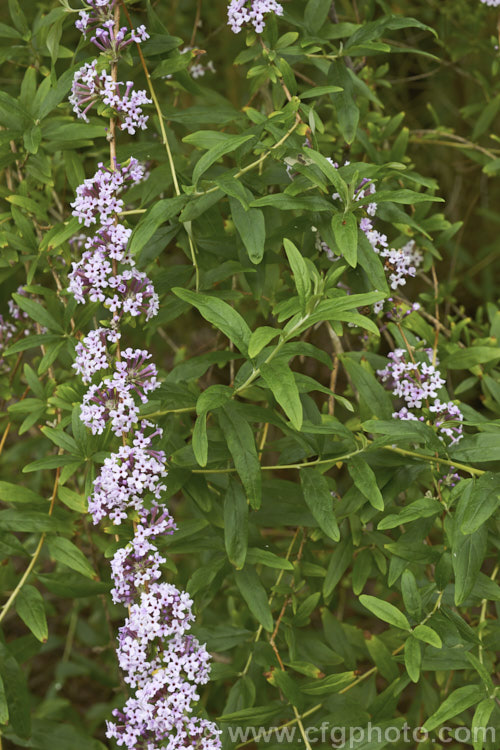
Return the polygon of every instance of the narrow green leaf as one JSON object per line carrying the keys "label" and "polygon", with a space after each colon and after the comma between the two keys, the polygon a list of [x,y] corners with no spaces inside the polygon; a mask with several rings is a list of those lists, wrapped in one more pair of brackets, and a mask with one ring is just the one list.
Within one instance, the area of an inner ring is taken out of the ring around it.
{"label": "narrow green leaf", "polygon": [[285,251],[293,274],[295,284],[303,311],[310,293],[311,287],[311,282],[306,263],[302,255],[297,248],[289,239],[285,238],[283,242]]}
{"label": "narrow green leaf", "polygon": [[307,468],[300,471],[300,479],[305,501],[322,531],[330,538],[337,543],[340,539],[340,534],[334,511],[333,499],[326,479],[317,469],[311,468]]}
{"label": "narrow green leaf", "polygon": [[47,642],[48,634],[48,629],[43,598],[38,589],[30,585],[25,584],[20,591],[15,602],[16,610],[19,616],[37,639],[43,643]]}
{"label": "narrow green leaf", "polygon": [[246,566],[241,570],[234,572],[235,579],[240,592],[252,613],[265,630],[269,632],[273,632],[274,623],[266,592],[257,574],[253,568]]}
{"label": "narrow green leaf", "polygon": [[[232,218],[237,231],[248,253],[251,263],[258,264],[262,261],[265,247],[266,231],[264,214],[259,208],[249,208],[247,211],[236,198],[230,197],[229,200]],[[249,201],[253,200],[253,195],[250,194]]]}
{"label": "narrow green leaf", "polygon": [[48,546],[50,554],[55,560],[62,563],[86,577],[92,579],[97,577],[93,568],[81,550],[67,538],[54,536],[48,539]]}
{"label": "narrow green leaf", "polygon": [[248,504],[244,493],[241,486],[238,482],[230,481],[230,483],[224,499],[224,536],[225,546],[228,558],[233,565],[239,570],[243,568],[247,554],[248,534]]}
{"label": "narrow green leaf", "polygon": [[453,540],[452,551],[452,560],[455,577],[455,605],[459,606],[465,601],[472,591],[474,587],[486,553],[487,535],[487,530],[484,525],[476,531],[466,535],[457,530]]}
{"label": "narrow green leaf", "polygon": [[31,319],[51,330],[56,331],[60,333],[63,332],[63,328],[41,304],[27,297],[14,293],[12,296],[17,305],[29,315]]}
{"label": "narrow green leaf", "polygon": [[345,214],[335,214],[332,219],[332,230],[340,253],[352,267],[356,267],[357,263],[358,235],[358,226],[356,217],[351,213]]}
{"label": "narrow green leaf", "polygon": [[199,179],[211,166],[223,156],[234,151],[249,140],[256,137],[253,135],[232,135],[226,133],[223,141],[218,143],[208,150],[199,160],[196,164],[194,169],[192,178],[193,184],[196,188]]}
{"label": "narrow green leaf", "polygon": [[418,641],[411,636],[405,641],[404,652],[404,657],[406,670],[413,683],[418,683],[420,678],[421,654],[421,647]]}
{"label": "narrow green leaf", "polygon": [[463,514],[461,525],[461,530],[463,534],[469,534],[476,531],[493,515],[500,505],[500,475],[488,472],[475,481],[474,485]]}
{"label": "narrow green leaf", "polygon": [[376,510],[384,510],[384,501],[381,493],[378,487],[376,477],[372,469],[363,459],[358,456],[354,456],[348,460],[347,466],[351,477],[355,485],[363,495]]}
{"label": "narrow green leaf", "polygon": [[252,429],[248,423],[235,408],[233,404],[227,404],[217,410],[218,419],[236,468],[246,492],[251,506],[256,509],[260,507],[262,494],[261,483],[261,470]]}
{"label": "narrow green leaf", "polygon": [[175,286],[172,290],[179,298],[197,308],[203,317],[226,335],[238,348],[246,357],[248,351],[248,345],[251,335],[251,331],[247,324],[240,314],[227,303],[218,298],[195,292]]}
{"label": "narrow green leaf", "polygon": [[405,523],[409,523],[416,520],[433,516],[442,512],[442,505],[436,500],[432,498],[421,498],[414,501],[407,506],[402,508],[399,513],[389,514],[380,521],[377,526],[377,530],[385,530],[395,528]]}
{"label": "narrow green leaf", "polygon": [[442,642],[440,636],[433,629],[426,625],[422,624],[416,626],[412,632],[415,637],[421,641],[426,643],[436,648],[442,648]]}
{"label": "narrow green leaf", "polygon": [[39,495],[28,488],[16,484],[0,481],[0,500],[11,503],[36,503],[44,507],[44,500]]}
{"label": "narrow green leaf", "polygon": [[20,738],[29,738],[31,734],[31,708],[30,695],[27,686],[26,678],[21,668],[4,643],[0,642],[0,671],[4,684],[9,714],[9,726]]}
{"label": "narrow green leaf", "polygon": [[423,726],[423,729],[430,732],[448,720],[456,716],[469,708],[484,699],[484,689],[476,685],[466,685],[455,690],[448,696],[437,710],[426,721]]}
{"label": "narrow green leaf", "polygon": [[479,702],[476,708],[471,725],[473,741],[473,750],[483,750],[485,740],[491,731],[488,725],[489,720],[495,706],[495,699],[491,698],[486,698]]}
{"label": "narrow green leaf", "polygon": [[192,438],[192,445],[194,454],[198,464],[202,467],[206,466],[208,458],[208,443],[206,423],[206,414],[202,414],[197,417],[193,431]]}
{"label": "narrow green leaf", "polygon": [[373,613],[378,618],[398,628],[410,631],[410,626],[408,620],[402,612],[390,603],[369,595],[361,595],[359,598],[360,603]]}
{"label": "narrow green leaf", "polygon": [[254,547],[248,549],[246,560],[247,563],[255,565],[260,564],[271,568],[283,570],[293,570],[294,568],[292,563],[288,560],[272,553],[270,551]]}
{"label": "narrow green leaf", "polygon": [[352,561],[353,546],[350,538],[346,537],[337,544],[330,558],[323,586],[323,595],[326,600],[333,592],[348,567]]}
{"label": "narrow green leaf", "polygon": [[248,347],[248,356],[252,358],[256,357],[264,347],[268,345],[275,337],[281,334],[281,329],[277,328],[272,328],[268,326],[263,326],[252,332]]}
{"label": "narrow green leaf", "polygon": [[422,613],[422,604],[420,595],[414,574],[408,569],[403,572],[401,579],[401,590],[405,607],[410,616],[417,621],[421,619]]}
{"label": "narrow green leaf", "polygon": [[308,695],[318,695],[336,693],[348,685],[355,680],[355,673],[352,671],[347,671],[330,675],[306,684],[302,686],[302,691]]}
{"label": "narrow green leaf", "polygon": [[303,417],[303,411],[299,393],[293,374],[285,360],[275,359],[267,363],[263,363],[260,367],[260,373],[266,385],[272,392],[274,396],[297,431],[301,429]]}

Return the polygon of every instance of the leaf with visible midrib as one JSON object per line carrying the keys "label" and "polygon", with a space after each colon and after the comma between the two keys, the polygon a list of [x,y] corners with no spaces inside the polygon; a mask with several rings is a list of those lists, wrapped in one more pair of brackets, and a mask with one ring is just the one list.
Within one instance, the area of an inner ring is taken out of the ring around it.
{"label": "leaf with visible midrib", "polygon": [[217,410],[218,419],[236,468],[246,492],[251,506],[256,509],[260,508],[262,494],[261,483],[261,469],[254,438],[253,432],[249,424],[236,409],[234,403],[229,403]]}
{"label": "leaf with visible midrib", "polygon": [[272,633],[274,623],[266,592],[256,572],[253,568],[246,566],[241,570],[235,572],[235,579],[241,594],[246,602],[250,610],[265,630]]}
{"label": "leaf with visible midrib", "polygon": [[307,468],[300,471],[300,479],[305,500],[313,516],[324,533],[333,540],[338,542],[340,538],[340,534],[333,506],[333,501],[326,478],[316,469],[311,468]]}
{"label": "leaf with visible midrib", "polygon": [[389,624],[404,630],[410,630],[410,625],[405,615],[393,605],[375,597],[368,595],[361,595],[359,598],[360,603],[362,604],[377,617],[383,621]]}
{"label": "leaf with visible midrib", "polygon": [[39,591],[34,586],[28,585],[24,585],[17,597],[15,602],[16,610],[19,616],[37,639],[43,643],[47,642],[48,634],[48,629],[43,598]]}
{"label": "leaf with visible midrib", "polygon": [[299,393],[293,374],[286,361],[277,359],[270,362],[260,365],[260,373],[266,385],[272,392],[277,401],[283,409],[285,413],[292,423],[296,430],[300,431],[302,425],[303,415],[303,411]]}
{"label": "leaf with visible midrib", "polygon": [[175,287],[172,290],[179,298],[197,308],[203,317],[226,335],[238,348],[246,357],[247,355],[251,331],[248,325],[239,313],[235,310],[227,303],[219,298],[191,291],[183,288]]}

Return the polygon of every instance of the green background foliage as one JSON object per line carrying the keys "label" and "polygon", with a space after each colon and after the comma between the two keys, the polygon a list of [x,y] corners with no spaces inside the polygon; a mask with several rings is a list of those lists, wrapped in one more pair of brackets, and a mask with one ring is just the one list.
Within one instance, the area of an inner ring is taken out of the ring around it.
{"label": "green background foliage", "polygon": [[[269,17],[263,35],[230,33],[224,2],[140,2],[129,5],[134,21],[146,24],[152,38],[143,46],[175,165],[174,175],[153,107],[149,130],[132,139],[121,133],[117,158],[136,157],[149,163],[150,178],[127,194],[127,220],[134,229],[130,250],[153,280],[162,301],[158,318],[128,333],[130,345],[148,343],[163,383],[144,411],[163,428],[169,467],[167,500],[180,529],[161,545],[168,558],[164,575],[195,598],[196,633],[214,656],[211,682],[202,690],[202,708],[224,728],[224,749],[233,747],[227,725],[362,726],[460,727],[490,725],[500,732],[498,688],[498,616],[500,352],[497,285],[500,91],[495,11],[468,0],[414,2],[289,0],[282,18]],[[81,47],[69,6],[8,0],[0,25],[0,166],[3,171],[0,216],[2,313],[20,284],[33,296],[14,298],[31,321],[29,334],[7,344],[0,382],[2,429],[0,539],[3,634],[0,643],[0,717],[4,746],[58,750],[104,748],[104,721],[124,699],[113,644],[125,612],[109,600],[109,560],[116,547],[115,528],[94,528],[86,512],[86,496],[107,452],[117,447],[110,436],[91,437],[77,418],[84,389],[71,371],[76,336],[100,318],[98,304],[78,306],[66,290],[78,227],[69,206],[77,186],[109,157],[104,117],[76,121],[66,100],[74,73],[89,56]],[[436,346],[449,397],[461,400],[467,435],[449,450],[427,424],[393,421],[394,401],[375,376],[391,347]],[[382,326],[371,306],[389,295],[385,267],[357,227],[362,213],[352,196],[362,177],[377,182],[377,225],[397,248],[412,237],[425,255],[423,270],[399,295],[404,307],[418,299],[423,310]],[[147,85],[134,49],[124,63],[124,75]],[[212,59],[217,72],[194,80],[189,66]],[[318,234],[343,258],[332,264],[316,245]],[[454,487],[441,480],[452,465],[461,475]],[[305,747],[300,731],[288,748]],[[363,744],[364,750],[386,747],[386,743]],[[339,192],[343,209],[330,198]]]}

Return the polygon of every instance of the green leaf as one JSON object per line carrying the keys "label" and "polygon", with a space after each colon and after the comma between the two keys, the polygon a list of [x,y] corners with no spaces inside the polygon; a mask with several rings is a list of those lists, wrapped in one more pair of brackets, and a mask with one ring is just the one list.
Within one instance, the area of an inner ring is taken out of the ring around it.
{"label": "green leaf", "polygon": [[324,694],[337,693],[355,680],[355,673],[352,671],[347,671],[330,675],[326,677],[307,683],[301,687],[302,691],[308,695],[320,695]]}
{"label": "green leaf", "polygon": [[303,415],[303,410],[296,382],[292,372],[285,361],[282,359],[275,359],[269,362],[263,363],[260,367],[260,373],[266,385],[272,392],[277,401],[280,405],[296,430],[300,431],[302,425]]}
{"label": "green leaf", "polygon": [[413,619],[418,621],[421,617],[422,613],[422,606],[420,594],[418,588],[414,574],[408,569],[403,572],[401,579],[401,590],[405,607],[407,611]]}
{"label": "green leaf", "polygon": [[385,530],[395,528],[402,524],[411,522],[423,518],[431,517],[443,511],[442,505],[436,500],[432,498],[421,498],[414,501],[409,505],[401,509],[399,513],[395,514],[389,514],[378,523],[377,530]]}
{"label": "green leaf", "polygon": [[360,113],[359,108],[356,103],[356,97],[353,81],[343,60],[335,60],[331,66],[328,75],[329,82],[340,87],[342,91],[331,96],[338,122],[338,126],[344,139],[348,144],[352,144],[356,136]]}
{"label": "green leaf", "polygon": [[275,716],[283,711],[283,704],[277,705],[255,706],[230,713],[217,717],[217,721],[223,723],[227,723],[235,725],[243,725],[247,724],[254,725],[261,725],[266,724]]}
{"label": "green leaf", "polygon": [[[262,261],[265,247],[266,231],[264,214],[259,208],[249,208],[247,211],[236,198],[230,197],[229,200],[231,211],[231,215],[237,231],[248,253],[251,263],[258,264]],[[253,195],[250,194],[249,201],[253,201]]]}
{"label": "green leaf", "polygon": [[61,333],[63,332],[63,328],[41,304],[27,297],[14,293],[12,296],[17,305],[29,315],[31,319],[51,330]]}
{"label": "green leaf", "polygon": [[410,678],[414,683],[418,683],[420,678],[421,654],[421,646],[417,640],[410,636],[405,642],[404,651],[404,658],[406,670]]}
{"label": "green leaf", "polygon": [[212,297],[204,294],[193,292],[189,290],[176,287],[172,290],[179,298],[197,308],[203,317],[226,335],[238,348],[246,357],[248,353],[248,345],[251,335],[251,331],[247,324],[240,314],[227,303],[216,297]]}
{"label": "green leaf", "polygon": [[261,484],[261,470],[252,429],[248,423],[235,408],[233,404],[227,404],[217,410],[218,419],[236,468],[246,492],[250,505],[257,510],[260,506],[262,493]]}
{"label": "green leaf", "polygon": [[461,530],[463,534],[470,534],[476,531],[493,515],[500,505],[500,475],[492,473],[486,473],[474,482],[473,488],[464,511],[461,524]]}
{"label": "green leaf", "polygon": [[468,369],[477,365],[500,360],[500,347],[471,346],[465,349],[461,349],[448,356],[443,363],[444,367],[450,369]]}
{"label": "green leaf", "polygon": [[456,716],[482,700],[484,697],[484,689],[476,685],[466,685],[455,690],[448,696],[437,710],[427,719],[422,728],[429,733],[448,720]]}
{"label": "green leaf", "polygon": [[288,560],[272,553],[270,551],[254,547],[248,549],[246,560],[247,563],[254,565],[261,564],[267,567],[282,570],[293,570],[294,568],[292,563]]}
{"label": "green leaf", "polygon": [[246,566],[241,570],[234,572],[236,582],[242,596],[249,608],[251,612],[266,631],[273,632],[274,623],[266,592],[257,574],[253,568]]}
{"label": "green leaf", "polygon": [[24,146],[27,151],[32,154],[37,154],[40,144],[42,140],[42,133],[41,129],[39,125],[34,125],[31,129],[25,132],[23,136],[23,140]]}
{"label": "green leaf", "polygon": [[224,501],[224,536],[225,546],[228,558],[233,565],[239,570],[243,568],[247,554],[248,534],[248,504],[244,493],[240,484],[231,480]]}
{"label": "green leaf", "polygon": [[210,386],[201,393],[196,403],[196,411],[198,415],[203,415],[225,404],[234,395],[234,391],[231,387],[222,385],[215,385]]}
{"label": "green leaf", "polygon": [[443,198],[433,196],[426,193],[421,193],[411,190],[402,188],[402,189],[389,190],[385,191],[377,191],[376,196],[377,203],[387,202],[385,201],[402,204],[414,204],[426,202],[444,202]]}
{"label": "green leaf", "polygon": [[36,471],[53,469],[62,466],[74,463],[83,463],[83,462],[80,456],[60,455],[55,456],[49,456],[45,458],[37,460],[23,467],[23,473],[28,473]]}
{"label": "green leaf", "polygon": [[477,705],[471,725],[473,741],[473,750],[483,750],[484,745],[484,741],[488,735],[488,722],[495,706],[495,699],[491,698],[486,698],[481,701]]}
{"label": "green leaf", "polygon": [[0,724],[4,725],[8,723],[9,717],[9,713],[7,700],[4,683],[2,678],[0,674]]}
{"label": "green leaf", "polygon": [[130,251],[132,255],[136,255],[147,243],[161,225],[179,214],[186,204],[187,200],[187,196],[176,196],[176,197],[159,200],[146,212],[137,225],[134,230],[130,242]]}
{"label": "green leaf", "polygon": [[83,496],[63,486],[59,485],[58,492],[58,496],[62,503],[72,510],[73,510],[79,513],[87,513],[88,511],[87,503]]}
{"label": "green leaf", "polygon": [[31,733],[31,710],[30,695],[27,686],[26,678],[22,670],[16,660],[11,654],[6,645],[0,641],[0,671],[3,680],[9,715],[9,726],[16,734],[22,738],[30,737]]}
{"label": "green leaf", "polygon": [[408,620],[402,612],[390,603],[369,595],[361,595],[359,598],[360,603],[380,619],[398,628],[409,631],[411,629]]}
{"label": "green leaf", "polygon": [[252,332],[248,347],[248,356],[252,358],[256,357],[264,347],[268,345],[270,341],[274,339],[277,336],[281,334],[281,329],[277,328],[272,328],[268,326],[263,326]]}
{"label": "green leaf", "polygon": [[458,461],[480,463],[491,461],[497,461],[500,453],[500,434],[491,432],[487,432],[473,435],[465,435],[459,443],[450,450],[452,458]]}
{"label": "green leaf", "polygon": [[95,571],[81,550],[67,538],[54,536],[48,539],[47,543],[51,557],[88,578],[93,579],[97,578]]}
{"label": "green leaf", "polygon": [[416,626],[412,632],[415,637],[421,641],[430,645],[436,648],[442,648],[442,641],[439,635],[433,629],[426,625],[421,624]]}
{"label": "green leaf", "polygon": [[312,468],[300,469],[300,478],[302,489],[306,503],[322,531],[330,538],[337,543],[340,539],[340,534],[334,511],[333,499],[326,478],[321,474],[319,470]]}
{"label": "green leaf", "polygon": [[327,19],[331,4],[331,0],[308,0],[304,14],[304,20],[307,28],[313,35],[317,34]]}
{"label": "green leaf", "polygon": [[356,217],[351,213],[345,214],[335,214],[332,219],[332,228],[337,245],[340,253],[352,267],[356,267],[357,263],[358,237],[358,226]]}
{"label": "green leaf", "polygon": [[452,560],[455,577],[455,605],[460,606],[467,598],[473,589],[484,559],[486,553],[487,535],[487,530],[484,525],[476,531],[466,535],[457,530],[454,537],[452,547]]}
{"label": "green leaf", "polygon": [[0,481],[0,500],[11,503],[37,503],[44,506],[44,501],[39,495],[28,488],[16,484]]}
{"label": "green leaf", "polygon": [[348,567],[352,561],[353,545],[350,539],[346,537],[337,544],[330,558],[323,586],[323,595],[326,600],[331,595]]}
{"label": "green leaf", "polygon": [[195,421],[192,437],[192,446],[195,457],[198,463],[201,467],[205,467],[208,459],[208,443],[206,421],[206,414],[200,414]]}
{"label": "green leaf", "polygon": [[347,463],[349,473],[355,485],[363,495],[376,510],[384,510],[384,501],[381,493],[378,487],[376,477],[370,466],[360,456],[352,456]]}
{"label": "green leaf", "polygon": [[293,243],[288,238],[283,239],[284,248],[293,274],[294,281],[303,311],[311,291],[311,282],[306,263],[302,255]]}
{"label": "green leaf", "polygon": [[214,163],[223,156],[234,151],[249,140],[256,137],[253,135],[233,135],[225,133],[225,137],[223,141],[215,145],[206,152],[199,160],[196,164],[194,169],[192,178],[193,184],[196,188],[199,179],[210,167]]}
{"label": "green leaf", "polygon": [[359,393],[365,407],[369,413],[381,420],[385,420],[390,419],[394,410],[390,395],[370,371],[349,357],[342,358],[342,363]]}
{"label": "green leaf", "polygon": [[37,639],[43,643],[47,642],[48,634],[48,629],[43,598],[38,589],[30,585],[25,584],[20,591],[15,602],[16,610],[19,616]]}
{"label": "green leaf", "polygon": [[26,508],[4,510],[0,512],[0,527],[3,531],[26,532],[37,532],[41,533],[46,532],[58,532],[67,533],[69,528],[68,523],[58,519],[45,513],[24,509]]}

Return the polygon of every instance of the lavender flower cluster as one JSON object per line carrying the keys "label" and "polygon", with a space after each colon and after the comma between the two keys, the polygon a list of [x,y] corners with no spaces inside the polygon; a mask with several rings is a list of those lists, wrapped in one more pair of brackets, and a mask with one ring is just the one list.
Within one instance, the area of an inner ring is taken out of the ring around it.
{"label": "lavender flower cluster", "polygon": [[[101,62],[97,59],[85,64],[75,73],[69,100],[77,117],[88,122],[87,114],[95,104],[111,110],[113,116],[117,116],[118,127],[132,135],[138,130],[146,128],[148,117],[143,114],[142,106],[152,103],[144,90],[135,91],[131,80],[125,83],[118,81],[104,69]],[[114,20],[116,0],[90,0],[88,10],[80,11],[76,26],[86,38],[88,31],[94,30],[90,41],[97,47],[104,59],[116,62],[125,49],[131,44],[146,41],[149,37],[144,24],[131,31],[126,27],[121,27]]]}
{"label": "lavender flower cluster", "polygon": [[[365,210],[368,216],[361,218],[359,226],[366,236],[375,253],[384,259],[384,267],[388,275],[389,284],[393,290],[405,285],[409,277],[415,277],[417,271],[423,260],[422,255],[415,246],[415,242],[411,240],[400,249],[390,248],[387,236],[375,229],[373,219],[377,212],[377,203],[370,199],[377,193],[374,183],[364,177],[355,190],[354,198]],[[325,252],[329,260],[335,260],[336,256],[329,246],[318,236],[316,240],[316,247],[321,251]],[[339,193],[333,193],[332,200],[341,200]],[[336,169],[340,166],[330,158],[328,160]],[[348,160],[343,166],[349,165]]]}
{"label": "lavender flower cluster", "polygon": [[252,24],[257,33],[262,33],[265,27],[265,23],[264,16],[269,13],[274,13],[277,15],[283,15],[283,6],[275,0],[231,0],[228,9],[228,23],[235,34],[239,33],[245,24]]}
{"label": "lavender flower cluster", "polygon": [[463,415],[458,406],[451,401],[441,402],[438,393],[446,383],[440,372],[433,363],[433,349],[427,349],[423,351],[420,360],[407,361],[407,352],[403,349],[397,349],[388,355],[390,361],[384,369],[378,370],[377,374],[394,395],[402,399],[406,404],[398,411],[393,413],[393,417],[401,420],[426,421],[431,422],[442,439],[447,439],[450,446],[455,444],[463,437]]}
{"label": "lavender flower cluster", "polygon": [[[110,312],[110,318],[77,342],[74,368],[88,387],[81,406],[80,419],[95,435],[108,431],[122,439],[122,445],[105,460],[89,498],[89,510],[95,524],[104,521],[120,527],[132,520],[133,537],[115,552],[111,565],[113,602],[129,607],[129,615],[119,631],[117,655],[126,682],[134,691],[121,710],[113,710],[114,721],[107,722],[107,736],[130,750],[180,749],[215,750],[221,747],[220,732],[214,723],[193,715],[193,704],[199,701],[198,687],[209,680],[209,655],[206,648],[188,633],[194,618],[191,598],[172,584],[161,581],[164,559],[155,543],[157,539],[173,533],[176,524],[160,501],[166,489],[166,455],[153,444],[162,437],[162,431],[139,417],[139,411],[159,385],[157,369],[147,349],[121,348],[123,333],[121,328],[129,317],[144,316],[147,321],[158,312],[158,297],[148,276],[136,269],[128,247],[132,231],[118,220],[124,206],[123,191],[144,179],[144,168],[133,158],[126,164],[99,165],[96,174],[77,188],[72,212],[83,226],[94,231],[87,238],[78,237],[73,246],[84,245],[81,259],[73,263],[68,286],[79,303],[99,302]],[[94,60],[77,74],[70,99],[78,116],[85,118],[89,107],[98,100],[110,106],[129,134],[147,123],[139,108],[146,98],[134,93],[128,81],[124,92]],[[114,61],[130,42],[140,42],[148,36],[143,26],[130,34],[113,22],[116,0],[91,0],[89,10],[82,11],[76,25],[85,36],[93,29],[92,41]]]}

